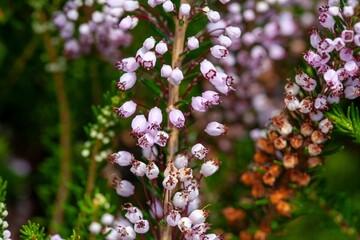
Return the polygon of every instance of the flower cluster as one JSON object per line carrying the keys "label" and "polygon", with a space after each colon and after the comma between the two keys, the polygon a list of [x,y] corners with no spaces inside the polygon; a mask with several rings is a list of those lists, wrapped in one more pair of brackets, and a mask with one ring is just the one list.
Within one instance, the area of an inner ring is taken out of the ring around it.
{"label": "flower cluster", "polygon": [[[261,127],[281,106],[282,96],[275,89],[283,78],[284,72],[276,69],[276,64],[280,63],[285,65],[290,66],[289,62],[299,60],[295,57],[304,50],[305,44],[302,39],[305,36],[308,29],[315,21],[315,17],[313,12],[316,8],[314,1],[306,1],[289,0],[285,1],[253,1],[235,2],[228,5],[228,14],[225,20],[243,29],[244,33],[239,39],[233,41],[229,49],[228,57],[220,61],[222,68],[233,76],[233,87],[236,91],[224,100],[223,106],[225,114],[220,117],[221,121],[233,122],[229,127],[233,129],[227,138],[232,138],[237,137],[244,133],[237,131],[240,128],[254,128],[258,123]],[[223,139],[222,150],[227,150],[226,146],[230,145],[230,143],[226,144],[231,139]],[[215,24],[209,24],[208,28],[215,28],[225,23],[220,22]],[[296,9],[302,9],[301,14],[297,13]],[[218,42],[225,41],[219,38]]]}
{"label": "flower cluster", "polygon": [[89,54],[91,51],[93,46],[95,46],[98,52],[106,59],[112,62],[119,58],[120,54],[118,48],[127,46],[131,41],[131,35],[118,28],[118,24],[119,18],[123,16],[124,12],[131,10],[131,4],[126,3],[124,4],[120,1],[115,1],[97,0],[96,2],[93,0],[78,0],[74,1],[68,1],[64,6],[62,11],[54,13],[53,18],[53,23],[59,31],[61,38],[65,41],[64,48],[65,55],[70,58],[76,58],[82,55]]}
{"label": "flower cluster", "polygon": [[101,234],[106,235],[105,239],[109,240],[124,239],[135,239],[137,233],[141,234],[146,233],[149,229],[149,223],[147,220],[143,219],[143,215],[139,209],[129,204],[123,208],[127,211],[125,215],[126,219],[121,217],[116,219],[111,213],[105,213],[101,216],[100,223],[95,221],[91,222],[89,226],[89,231],[94,235]]}
{"label": "flower cluster", "polygon": [[0,202],[0,230],[1,230],[0,234],[0,238],[4,240],[10,240],[11,233],[8,229],[7,231],[8,226],[8,222],[5,219],[6,216],[7,218],[8,212],[6,209],[6,206],[4,202]]}
{"label": "flower cluster", "polygon": [[[111,139],[115,136],[116,116],[113,112],[110,105],[107,105],[101,108],[96,108],[97,116],[97,122],[88,126],[87,130],[90,140],[90,141],[85,142],[81,152],[82,157],[87,158],[92,157],[95,161],[100,162],[106,160],[108,156],[111,151],[110,147]],[[111,102],[116,103],[121,100],[113,98]],[[95,153],[93,150],[95,147],[97,150]],[[93,156],[90,155],[93,154]]]}
{"label": "flower cluster", "polygon": [[[357,34],[356,30],[359,23],[353,21],[354,9],[357,5],[357,1],[348,1],[349,6],[339,7],[339,1],[329,0],[329,6],[320,7],[320,24],[330,31],[326,36],[313,29],[310,34],[311,45],[314,49],[306,52],[304,57],[307,63],[314,71],[299,71],[294,80],[286,84],[284,101],[286,107],[281,113],[270,120],[267,126],[267,136],[257,138],[257,150],[254,156],[254,161],[251,165],[251,170],[243,174],[241,178],[242,182],[252,187],[251,193],[254,198],[266,198],[280,215],[290,216],[292,208],[289,200],[299,188],[307,186],[311,180],[310,169],[324,162],[322,154],[325,144],[330,137],[333,126],[331,120],[325,117],[332,104],[339,103],[343,98],[352,99],[357,98],[360,89],[358,68],[360,64],[358,60],[359,56],[354,49],[358,46],[355,40]],[[270,229],[268,225],[259,230],[266,234]]]}
{"label": "flower cluster", "polygon": [[[140,19],[146,19],[156,27],[157,32],[161,32],[160,36],[154,35],[144,39],[143,43],[134,56],[121,59],[116,64],[116,68],[123,73],[115,87],[122,93],[135,87],[139,79],[153,90],[157,100],[153,106],[146,106],[140,97],[126,101],[120,106],[114,108],[115,113],[121,118],[131,118],[131,134],[142,151],[142,160],[129,152],[125,151],[120,151],[109,156],[109,162],[124,166],[130,166],[130,171],[141,179],[151,214],[157,221],[163,220],[168,226],[161,228],[158,234],[163,237],[172,233],[184,236],[187,239],[218,239],[221,237],[214,234],[206,234],[210,227],[205,221],[209,214],[207,210],[199,209],[199,190],[201,179],[213,175],[219,168],[220,162],[209,155],[209,149],[200,142],[189,143],[186,138],[187,126],[187,119],[191,118],[191,112],[205,113],[209,108],[221,104],[220,94],[228,94],[232,89],[232,76],[225,73],[221,68],[217,68],[211,60],[204,57],[209,53],[213,59],[227,59],[232,41],[239,38],[241,34],[240,28],[231,26],[226,24],[209,31],[203,30],[195,35],[189,36],[185,35],[192,19],[204,14],[209,21],[216,24],[221,21],[220,13],[209,8],[205,2],[200,5],[191,4],[183,1],[178,8],[172,1],[153,1],[149,0],[147,5],[132,1],[133,11],[131,15],[125,16],[119,21],[119,29],[127,31],[136,27]],[[117,193],[123,197],[128,197],[136,194],[134,186],[131,182],[115,177],[113,182]],[[226,126],[218,122],[213,121],[208,123],[204,131],[211,136],[218,136],[226,133]],[[212,85],[212,89],[195,96],[190,95],[192,89],[201,80],[208,82]],[[158,14],[159,8],[173,18],[175,29],[170,28],[169,23]],[[213,37],[220,41],[209,49],[203,48]],[[145,185],[145,179],[150,181],[153,191],[148,191]],[[162,192],[163,198],[153,196],[156,189]],[[200,159],[200,168],[198,172],[194,166],[199,164]],[[221,1],[224,5],[228,1]],[[185,140],[180,143],[180,138]]]}

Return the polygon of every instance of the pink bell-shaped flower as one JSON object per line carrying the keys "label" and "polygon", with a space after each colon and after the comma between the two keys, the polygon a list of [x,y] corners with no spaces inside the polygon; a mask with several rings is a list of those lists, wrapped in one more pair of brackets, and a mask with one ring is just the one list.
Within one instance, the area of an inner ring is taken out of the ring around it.
{"label": "pink bell-shaped flower", "polygon": [[198,96],[196,97],[192,97],[191,105],[194,110],[201,112],[205,112],[209,107],[211,103],[207,99],[203,97]]}
{"label": "pink bell-shaped flower", "polygon": [[123,180],[119,181],[116,187],[116,191],[118,195],[125,197],[128,197],[134,194],[134,192],[135,186],[130,182],[126,180]]}
{"label": "pink bell-shaped flower", "polygon": [[192,153],[196,158],[201,159],[205,158],[206,154],[210,151],[200,143],[198,143],[194,145],[191,150]]}
{"label": "pink bell-shaped flower", "polygon": [[199,48],[199,41],[196,37],[192,36],[190,37],[189,37],[187,41],[187,45],[189,49],[190,50],[194,50],[198,48]]}
{"label": "pink bell-shaped flower", "polygon": [[136,81],[136,74],[134,73],[124,73],[120,78],[118,83],[116,83],[116,88],[121,91],[125,91],[133,87]]}
{"label": "pink bell-shaped flower", "polygon": [[191,8],[190,4],[186,3],[181,3],[179,10],[180,14],[184,16],[189,16],[190,14]]}
{"label": "pink bell-shaped flower", "polygon": [[204,162],[201,166],[200,173],[206,177],[207,177],[214,174],[219,168],[220,164],[221,164],[218,160],[212,159],[213,160],[208,160]]}
{"label": "pink bell-shaped flower", "polygon": [[182,71],[177,67],[176,68],[172,70],[169,80],[169,82],[176,86],[179,85],[184,78]]}
{"label": "pink bell-shaped flower", "polygon": [[132,121],[131,125],[132,129],[133,132],[137,134],[142,133],[147,129],[147,121],[144,115],[137,115]]}
{"label": "pink bell-shaped flower", "polygon": [[126,102],[119,108],[115,108],[115,113],[119,116],[125,118],[127,118],[134,114],[136,110],[137,104],[133,101],[131,100]]}
{"label": "pink bell-shaped flower", "polygon": [[162,55],[168,51],[168,47],[166,43],[165,42],[161,40],[157,45],[156,43],[155,52],[157,53],[161,55]]}
{"label": "pink bell-shaped flower", "polygon": [[185,124],[185,118],[183,114],[180,110],[176,109],[172,109],[169,114],[169,119],[170,121],[175,127],[179,128],[183,128]]}
{"label": "pink bell-shaped flower", "polygon": [[227,127],[224,125],[215,121],[214,122],[210,122],[207,126],[206,125],[205,132],[212,136],[219,136],[225,134],[227,131]]}
{"label": "pink bell-shaped flower", "polygon": [[148,127],[149,129],[153,129],[157,130],[160,129],[160,124],[161,126],[162,120],[163,120],[161,111],[158,107],[154,107],[149,111],[148,120]]}

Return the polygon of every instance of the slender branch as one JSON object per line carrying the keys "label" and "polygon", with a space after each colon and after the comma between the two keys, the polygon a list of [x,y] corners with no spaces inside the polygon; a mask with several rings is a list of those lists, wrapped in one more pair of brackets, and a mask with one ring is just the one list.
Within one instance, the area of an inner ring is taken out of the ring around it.
{"label": "slender branch", "polygon": [[[176,17],[175,22],[175,29],[174,42],[172,52],[172,68],[181,67],[182,62],[183,58],[182,54],[184,50],[185,36],[188,23],[187,19],[180,20],[180,19]],[[179,130],[171,125],[169,120],[167,126],[170,131],[170,135],[168,145],[167,147],[168,151],[167,160],[167,165],[171,164],[174,160],[175,154],[178,150],[179,140]],[[179,87],[169,83],[168,107],[170,108],[178,102],[179,98]],[[168,225],[166,225],[161,228],[160,233],[160,240],[171,240],[171,227]],[[164,190],[164,203],[163,207],[164,211],[168,208],[171,196],[171,190]],[[182,0],[181,3],[186,3],[186,0]]]}
{"label": "slender branch", "polygon": [[95,184],[96,174],[97,160],[96,162],[95,157],[98,153],[101,146],[101,142],[97,140],[94,145],[91,155],[90,160],[90,164],[89,168],[88,173],[86,184],[85,196],[88,195],[91,199],[92,197],[92,196]]}
{"label": "slender branch", "polygon": [[[61,227],[64,217],[64,206],[67,200],[69,192],[68,185],[71,180],[71,117],[68,103],[68,99],[66,95],[65,86],[65,81],[63,76],[61,72],[58,71],[53,73],[56,95],[59,106],[60,135],[60,172],[59,185],[57,194],[54,206],[55,206],[52,218],[50,223],[50,227],[49,232],[54,233]],[[58,56],[55,48],[51,42],[51,37],[47,31],[43,36],[44,46],[48,53],[50,62],[56,62]],[[46,17],[44,13],[42,13],[41,21],[45,22],[47,21]]]}

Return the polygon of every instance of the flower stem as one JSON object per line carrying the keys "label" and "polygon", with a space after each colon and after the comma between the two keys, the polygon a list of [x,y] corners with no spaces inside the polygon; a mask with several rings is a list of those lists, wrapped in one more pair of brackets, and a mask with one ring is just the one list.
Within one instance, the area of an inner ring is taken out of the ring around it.
{"label": "flower stem", "polygon": [[[59,175],[60,173],[59,185],[57,194],[54,206],[55,206],[51,222],[50,223],[50,233],[58,232],[63,222],[64,216],[64,210],[67,199],[69,192],[68,185],[71,180],[71,120],[70,111],[68,103],[68,100],[65,89],[65,81],[61,72],[53,72],[57,100],[59,105],[60,136],[60,168]],[[48,53],[51,62],[56,62],[57,58],[56,48],[51,43],[50,35],[46,32],[44,35],[44,45]]]}
{"label": "flower stem", "polygon": [[[184,49],[186,30],[188,23],[187,19],[175,18],[175,29],[174,42],[172,52],[172,67],[173,69],[177,67],[181,68],[182,61],[183,59],[182,54]],[[170,135],[169,140],[167,147],[168,152],[167,159],[167,165],[171,164],[174,160],[175,155],[178,150],[179,140],[179,130],[175,127],[171,125],[169,120],[167,126],[170,131]],[[178,102],[179,98],[179,87],[169,83],[168,107],[172,107]],[[171,240],[171,228],[169,225],[161,226],[160,232],[161,240]],[[171,195],[171,190],[164,190],[164,213],[166,213],[170,201]],[[182,0],[181,3],[184,3],[188,0]]]}

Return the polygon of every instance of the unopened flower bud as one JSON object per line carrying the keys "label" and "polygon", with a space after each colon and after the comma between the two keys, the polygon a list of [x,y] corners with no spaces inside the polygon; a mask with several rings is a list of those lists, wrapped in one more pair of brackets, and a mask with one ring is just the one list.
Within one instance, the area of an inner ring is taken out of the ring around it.
{"label": "unopened flower bud", "polygon": [[220,123],[213,121],[215,122],[210,122],[205,129],[205,132],[212,136],[219,136],[225,134],[227,131],[227,127],[224,125]]}
{"label": "unopened flower bud", "polygon": [[300,149],[298,148],[302,147],[303,142],[303,138],[300,134],[296,134],[290,137],[290,145],[295,149]]}
{"label": "unopened flower bud", "polygon": [[338,6],[333,6],[329,7],[329,14],[332,16],[337,16],[339,14],[340,10]]}
{"label": "unopened flower bud", "polygon": [[93,234],[98,234],[101,230],[101,224],[97,222],[92,222],[89,226],[89,231]]}
{"label": "unopened flower bud", "polygon": [[179,85],[184,78],[182,71],[177,67],[176,68],[172,70],[169,80],[169,82],[176,86]]}
{"label": "unopened flower bud", "polygon": [[165,12],[173,12],[174,10],[174,5],[170,0],[166,0],[163,4],[164,5],[162,5]]}
{"label": "unopened flower bud", "polygon": [[104,213],[101,218],[101,222],[105,225],[109,226],[113,224],[114,220],[114,216],[112,214],[108,213]]}
{"label": "unopened flower bud", "polygon": [[226,48],[230,47],[232,43],[232,41],[229,37],[224,35],[220,35],[218,38],[219,44],[225,47]]}
{"label": "unopened flower bud", "polygon": [[320,144],[324,143],[327,139],[327,138],[326,134],[325,134],[319,130],[316,130],[312,132],[311,137],[312,142],[316,144]]}
{"label": "unopened flower bud", "polygon": [[279,150],[280,150],[284,149],[287,145],[287,141],[282,137],[279,137],[275,139],[273,143],[274,143],[274,147]]}
{"label": "unopened flower bud", "polygon": [[333,129],[333,125],[332,124],[328,118],[327,118],[323,119],[323,120],[319,122],[319,128],[321,131],[322,132],[325,134],[326,134]]}
{"label": "unopened flower bud", "polygon": [[179,11],[181,15],[185,16],[189,16],[190,14],[191,8],[190,4],[186,3],[181,3]]}
{"label": "unopened flower bud", "polygon": [[192,36],[193,37],[189,37],[187,43],[187,47],[188,45],[189,50],[194,50],[198,48],[199,48],[199,41],[196,37]]}
{"label": "unopened flower bud", "polygon": [[236,27],[231,26],[227,27],[225,29],[226,34],[228,35],[230,39],[236,39],[240,37],[241,33],[241,32],[240,28]]}
{"label": "unopened flower bud", "polygon": [[298,164],[299,160],[297,155],[295,154],[288,154],[284,156],[283,163],[284,167],[287,169],[293,168]]}
{"label": "unopened flower bud", "polygon": [[134,0],[128,0],[124,2],[123,5],[123,9],[128,12],[133,12],[137,9],[139,8],[139,2]]}
{"label": "unopened flower bud", "polygon": [[171,66],[169,65],[164,64],[161,69],[161,76],[167,78],[169,78],[171,76],[172,70]]}
{"label": "unopened flower bud", "polygon": [[354,28],[355,32],[359,34],[360,32],[360,22],[358,22],[354,24]]}
{"label": "unopened flower bud", "polygon": [[322,149],[320,145],[316,144],[309,144],[308,149],[309,155],[311,156],[315,156],[319,155],[322,151]]}
{"label": "unopened flower bud", "polygon": [[184,167],[187,167],[189,162],[189,157],[187,155],[181,154],[179,155],[177,155],[174,161],[174,166],[178,169],[180,169]]}
{"label": "unopened flower bud", "polygon": [[130,29],[132,29],[136,26],[138,22],[138,18],[132,16],[128,16],[124,18],[120,21],[119,26],[119,28],[124,31],[126,31]]}
{"label": "unopened flower bud", "polygon": [[305,137],[306,137],[310,136],[313,130],[312,125],[308,122],[306,122],[302,124],[300,128],[300,133]]}
{"label": "unopened flower bud", "polygon": [[168,51],[168,49],[167,45],[164,41],[160,41],[156,46],[155,48],[155,52],[161,55],[162,55]]}
{"label": "unopened flower bud", "polygon": [[94,11],[91,16],[92,21],[96,23],[100,23],[104,21],[104,13],[98,11]]}
{"label": "unopened flower bud", "polygon": [[150,38],[145,39],[144,44],[143,42],[143,46],[146,50],[147,51],[152,50],[150,49],[154,48],[155,44],[155,40],[153,36],[148,37]]}
{"label": "unopened flower bud", "polygon": [[119,181],[116,187],[116,191],[118,195],[125,197],[128,197],[134,194],[134,192],[135,186],[130,182],[126,180],[123,180]]}
{"label": "unopened flower bud", "polygon": [[344,6],[343,9],[343,15],[346,17],[350,17],[354,15],[354,8],[351,6]]}
{"label": "unopened flower bud", "polygon": [[210,22],[215,23],[216,23],[221,19],[220,14],[216,11],[211,10],[206,13],[207,17],[208,18]]}

